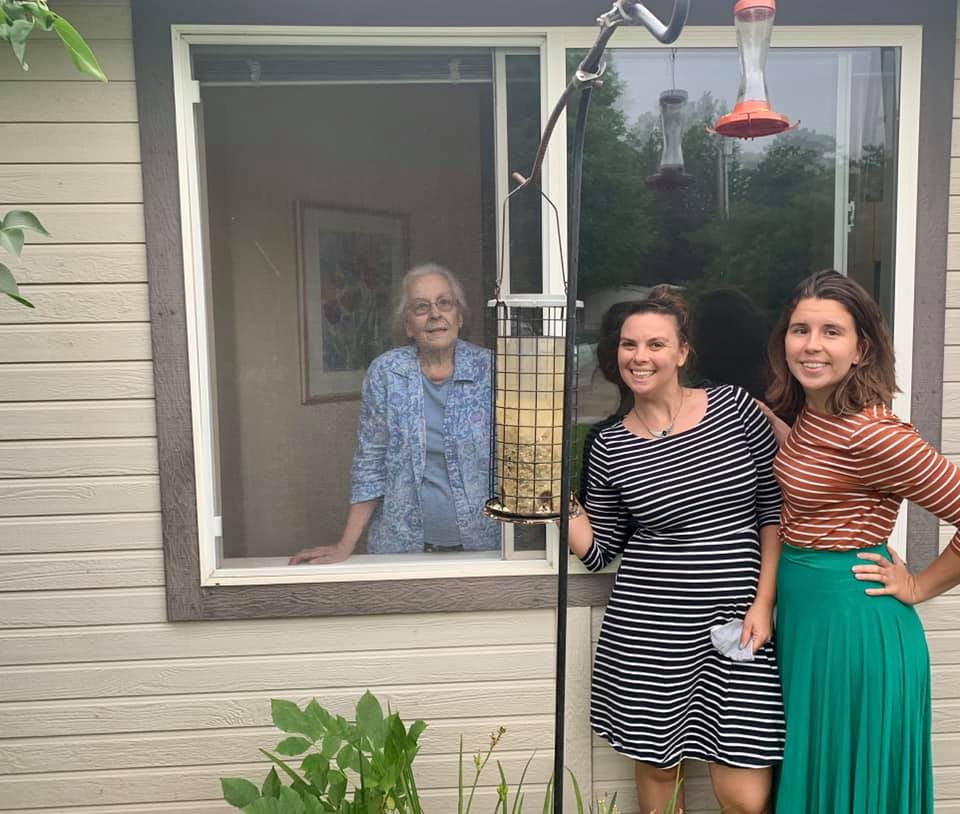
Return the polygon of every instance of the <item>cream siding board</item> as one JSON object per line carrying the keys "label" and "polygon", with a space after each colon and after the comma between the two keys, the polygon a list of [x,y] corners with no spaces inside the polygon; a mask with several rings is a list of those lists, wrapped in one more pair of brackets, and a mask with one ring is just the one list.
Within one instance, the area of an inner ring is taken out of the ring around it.
{"label": "cream siding board", "polygon": [[[921,607],[921,614],[928,636],[933,674],[933,720],[935,777],[938,812],[960,812],[960,751],[957,747],[957,734],[960,730],[960,648],[960,595],[955,591]],[[944,355],[944,388],[942,422],[942,450],[954,458],[960,453],[960,157],[960,95],[955,81],[954,94],[954,116],[951,149],[947,271],[945,299],[946,315]],[[940,548],[946,546],[956,530],[950,527],[940,526]],[[960,40],[958,40],[954,77],[960,81]]]}
{"label": "cream siding board", "polygon": [[[270,698],[319,699],[345,715],[368,686],[407,718],[428,719],[419,776],[431,812],[455,809],[458,739],[463,733],[468,754],[484,748],[497,725],[508,727],[499,758],[515,783],[533,752],[527,792],[539,805],[552,761],[555,618],[551,611],[171,624],[166,621],[152,363],[130,12],[126,1],[64,2],[57,8],[85,34],[112,80],[104,86],[77,76],[55,42],[43,36],[28,47],[31,70],[25,76],[0,48],[0,144],[0,212],[21,207],[36,211],[53,237],[32,238],[14,271],[35,311],[0,301],[0,812],[119,814],[221,814],[233,810],[220,801],[220,775],[264,776],[266,769],[256,749],[280,740],[270,723]],[[584,719],[587,683],[571,691],[568,756],[589,785],[591,741]],[[570,663],[589,681],[590,611],[572,612]],[[478,793],[477,810],[493,810],[495,767]]]}

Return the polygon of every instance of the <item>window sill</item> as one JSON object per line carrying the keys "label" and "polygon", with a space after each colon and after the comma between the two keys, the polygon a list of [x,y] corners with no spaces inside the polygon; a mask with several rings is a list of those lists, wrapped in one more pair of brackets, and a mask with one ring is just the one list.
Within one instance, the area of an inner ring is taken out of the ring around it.
{"label": "window sill", "polygon": [[499,551],[483,552],[356,555],[342,562],[328,565],[288,565],[285,559],[275,557],[225,558],[220,565],[202,580],[202,586],[248,585],[310,583],[366,582],[388,580],[416,580],[485,577],[532,576],[556,575],[556,568],[544,559],[502,559]]}

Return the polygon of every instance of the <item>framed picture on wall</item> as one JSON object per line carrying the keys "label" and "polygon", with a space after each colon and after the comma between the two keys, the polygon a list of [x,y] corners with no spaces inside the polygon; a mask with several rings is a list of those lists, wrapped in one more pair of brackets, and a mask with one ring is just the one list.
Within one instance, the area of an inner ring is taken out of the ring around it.
{"label": "framed picture on wall", "polygon": [[338,208],[298,201],[296,208],[298,243],[298,275],[302,372],[302,401],[308,404],[359,398],[362,380],[369,362],[393,345],[390,326],[392,307],[399,282],[408,264],[408,239],[407,216],[397,213]]}

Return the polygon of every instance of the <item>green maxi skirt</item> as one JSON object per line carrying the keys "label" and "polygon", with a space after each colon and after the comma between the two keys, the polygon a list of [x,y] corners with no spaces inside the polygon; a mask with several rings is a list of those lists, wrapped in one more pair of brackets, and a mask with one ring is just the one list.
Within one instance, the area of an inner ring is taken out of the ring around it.
{"label": "green maxi skirt", "polygon": [[[877,584],[858,581],[850,568],[862,561],[852,552],[803,549],[785,545],[778,572],[777,644],[786,719],[786,740],[777,794],[776,814],[932,814],[934,809],[931,749],[931,700],[929,656],[922,626],[915,609],[889,596],[868,596],[864,590]],[[883,546],[861,549],[889,556]]]}

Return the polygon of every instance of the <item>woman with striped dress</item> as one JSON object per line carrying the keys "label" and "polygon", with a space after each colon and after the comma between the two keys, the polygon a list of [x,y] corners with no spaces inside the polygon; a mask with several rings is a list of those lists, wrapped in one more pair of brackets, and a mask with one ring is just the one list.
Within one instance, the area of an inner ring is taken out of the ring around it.
{"label": "woman with striped dress", "polygon": [[[643,301],[633,304],[621,318],[617,356],[602,370],[609,380],[621,379],[633,393],[632,410],[596,435],[588,466],[585,508],[570,519],[570,548],[594,571],[623,554],[602,626],[594,662],[591,701],[591,726],[619,752],[633,759],[640,812],[661,811],[673,794],[678,772],[685,758],[709,762],[714,790],[725,812],[760,814],[766,809],[771,785],[771,766],[781,759],[784,723],[772,630],[780,496],[771,468],[777,445],[767,421],[744,389],[728,386],[694,389],[681,386],[679,375],[690,351],[687,307],[681,298],[666,287],[658,287]],[[739,661],[721,654],[711,643],[711,628],[743,620]]]}
{"label": "woman with striped dress", "polygon": [[896,389],[892,346],[878,306],[858,284],[834,271],[823,271],[801,283],[771,337],[771,406],[776,413],[796,419],[776,458],[775,471],[784,493],[781,534],[784,545],[778,580],[777,636],[788,730],[775,810],[781,814],[932,814],[930,663],[922,626],[913,606],[960,583],[960,531],[934,563],[914,577],[894,550],[885,545],[905,497],[954,525],[960,522],[960,470],[924,442],[913,427],[897,418],[888,406]]}

